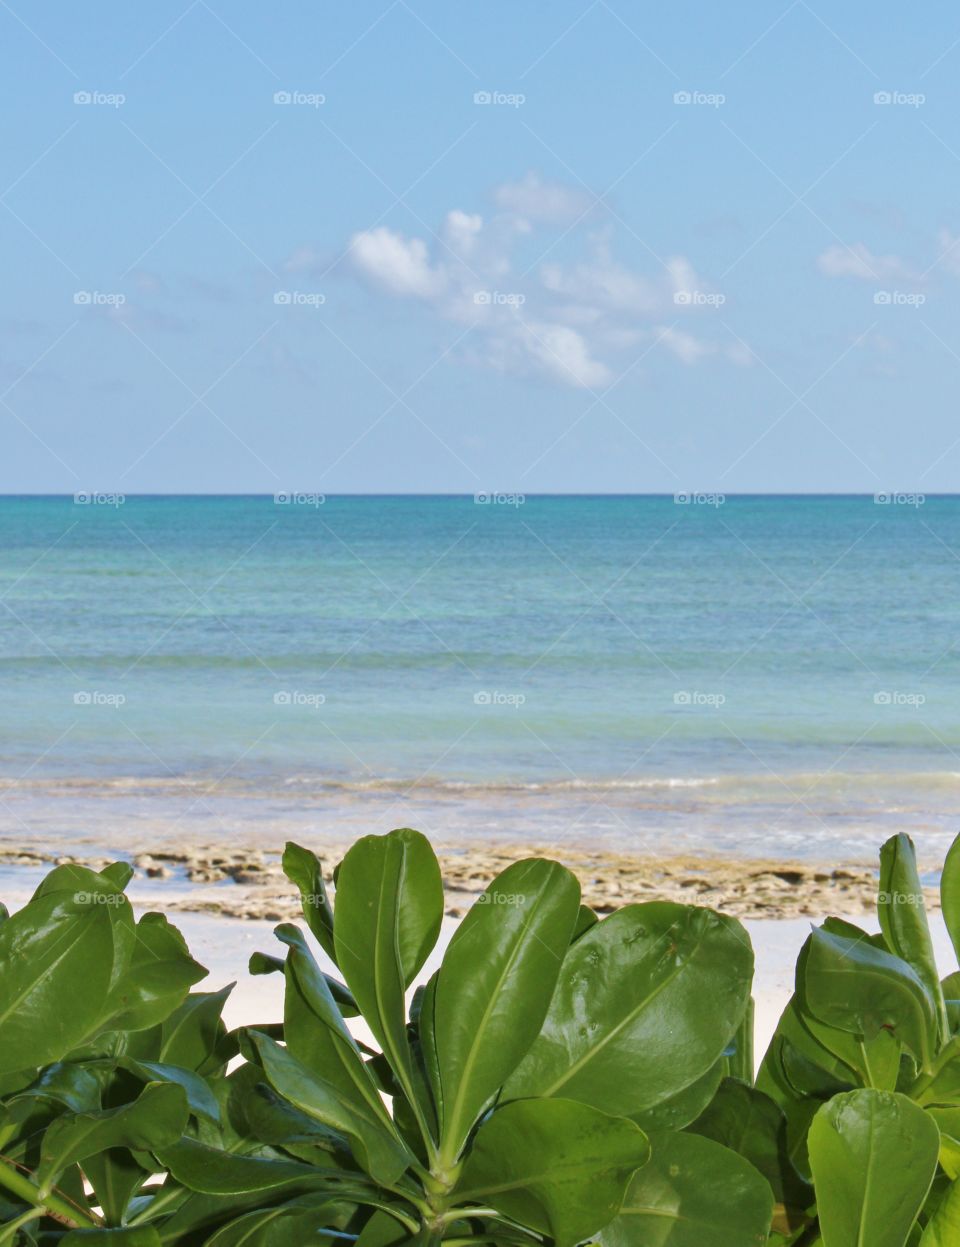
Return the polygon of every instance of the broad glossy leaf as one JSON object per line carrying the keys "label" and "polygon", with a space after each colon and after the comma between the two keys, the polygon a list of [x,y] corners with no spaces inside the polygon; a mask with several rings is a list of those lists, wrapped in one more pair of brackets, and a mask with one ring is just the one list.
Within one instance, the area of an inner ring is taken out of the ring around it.
{"label": "broad glossy leaf", "polygon": [[866,1089],[838,1095],[819,1110],[810,1128],[808,1144],[816,1192],[818,1214],[825,1247],[904,1247],[915,1219],[925,1199],[936,1170],[940,1133],[931,1117],[903,1095]]}
{"label": "broad glossy leaf", "polygon": [[957,957],[960,961],[960,836],[956,836],[946,856],[940,880],[940,897],[943,917]]}
{"label": "broad glossy leaf", "polygon": [[804,1001],[814,1015],[826,1024],[872,1039],[885,1029],[890,1031],[925,1065],[936,1042],[937,1027],[935,1005],[925,985],[907,962],[862,940],[831,933],[821,927],[813,930],[807,955],[804,985]]}
{"label": "broad glossy leaf", "polygon": [[634,1176],[620,1213],[601,1233],[602,1247],[759,1247],[766,1242],[773,1211],[773,1198],[768,1184],[751,1164],[721,1144],[694,1134],[666,1132],[651,1136],[652,1160]]}
{"label": "broad glossy leaf", "polygon": [[936,1123],[940,1133],[939,1163],[944,1172],[953,1180],[960,1178],[960,1108],[935,1106],[926,1109],[930,1116]]}
{"label": "broad glossy leaf", "polygon": [[[130,904],[118,891],[108,891],[104,880],[95,892],[53,889],[35,898],[0,925],[0,1075],[23,1069],[25,1060],[36,1067],[62,1059],[105,1021],[105,1000],[112,985],[128,964],[134,937]],[[102,903],[93,897],[107,897]]]}
{"label": "broad glossy leaf", "polygon": [[176,1065],[204,1074],[213,1072],[222,1064],[217,1052],[227,1032],[220,1015],[234,985],[230,984],[217,992],[191,994],[162,1023],[157,1058],[164,1063]]}
{"label": "broad glossy leaf", "polygon": [[71,1062],[58,1062],[45,1068],[31,1085],[9,1097],[7,1104],[14,1104],[26,1100],[44,1100],[61,1105],[73,1113],[82,1113],[99,1110],[101,1106],[101,1088],[99,1080],[89,1071],[82,1066]]}
{"label": "broad glossy leaf", "polygon": [[601,1230],[619,1211],[630,1177],[650,1157],[647,1136],[634,1124],[572,1100],[518,1100],[494,1111],[479,1127],[453,1195],[459,1205],[487,1204],[533,1230],[549,1235],[559,1247],[569,1247]]}
{"label": "broad glossy leaf", "polygon": [[500,874],[475,903],[451,939],[438,974],[433,1005],[434,1038],[443,1104],[441,1145],[449,1159],[455,1159],[475,1121],[528,1051],[543,1024],[579,912],[580,888],[574,876],[557,862],[537,859],[515,863]]}
{"label": "broad glossy leaf", "polygon": [[326,976],[322,973],[298,928],[287,924],[276,927],[276,934],[288,947],[285,969],[284,1038],[288,1053],[336,1087],[346,1102],[352,1104],[365,1114],[371,1114],[388,1130],[392,1129],[389,1116],[373,1078],[353,1037],[346,1025],[332,994]]}
{"label": "broad glossy leaf", "polygon": [[505,1096],[560,1096],[581,1101],[610,1112],[632,1116],[653,1108],[702,1077],[715,1064],[737,1029],[749,1000],[754,958],[746,932],[738,922],[707,909],[662,902],[626,906],[584,933],[568,951],[543,1029],[505,1089]]}
{"label": "broad glossy leaf", "polygon": [[678,1130],[684,1128],[701,1114],[712,1101],[726,1072],[727,1058],[721,1058],[701,1077],[666,1100],[631,1117],[648,1133],[666,1130]]}
{"label": "broad glossy leaf", "polygon": [[811,1201],[809,1188],[796,1171],[789,1155],[786,1121],[783,1111],[773,1100],[762,1092],[735,1079],[729,1078],[723,1081],[715,1097],[689,1128],[691,1132],[719,1143],[746,1159],[767,1179],[777,1201],[798,1208],[804,1207]]}
{"label": "broad glossy leaf", "polygon": [[125,1212],[132,1198],[150,1175],[137,1162],[127,1148],[106,1148],[87,1157],[83,1163],[84,1175],[93,1187],[95,1197],[94,1202],[102,1207],[105,1218],[111,1224],[119,1224],[124,1220]]}
{"label": "broad glossy leaf", "polygon": [[882,847],[880,857],[880,884],[878,900],[878,914],[882,930],[890,949],[909,964],[926,987],[935,1004],[942,1038],[947,1036],[946,1013],[934,951],[925,909],[923,890],[917,867],[914,845],[909,836],[902,833],[890,838]]}
{"label": "broad glossy leaf", "polygon": [[207,970],[193,959],[181,934],[161,913],[145,913],[136,926],[136,939],[127,971],[114,988],[108,1001],[109,1028],[117,1030],[137,1030],[147,1028],[165,1019],[183,1003],[191,987],[207,975]]}
{"label": "broad glossy leaf", "polygon": [[436,942],[443,916],[443,888],[438,862],[427,840],[418,832],[403,828],[383,836],[365,836],[351,848],[338,869],[334,934],[337,963],[366,1021],[408,1094],[412,1095],[415,1073],[406,1033],[405,992]]}
{"label": "broad glossy leaf", "polygon": [[919,1247],[955,1247],[960,1241],[960,1182],[953,1180],[931,1219],[926,1226],[920,1239]]}
{"label": "broad glossy leaf", "polygon": [[185,1094],[181,1088],[172,1084],[152,1084],[134,1102],[112,1109],[60,1118],[53,1122],[44,1133],[38,1174],[41,1184],[47,1184],[66,1168],[105,1148],[122,1147],[140,1151],[155,1151],[169,1146],[181,1136],[189,1115]]}
{"label": "broad glossy leaf", "polygon": [[143,1226],[81,1230],[72,1230],[58,1240],[65,1247],[162,1247],[162,1241],[155,1226],[145,1225]]}
{"label": "broad glossy leaf", "polygon": [[360,1164],[379,1182],[388,1185],[396,1181],[410,1163],[411,1156],[390,1125],[384,1122],[380,1115],[362,1101],[346,1101],[336,1086],[305,1066],[283,1047],[262,1034],[250,1031],[250,1038],[268,1081],[280,1095],[297,1108],[350,1139]]}
{"label": "broad glossy leaf", "polygon": [[205,1080],[192,1071],[167,1063],[140,1061],[129,1058],[121,1058],[118,1064],[145,1082],[168,1082],[176,1084],[182,1088],[186,1096],[190,1112],[208,1117],[215,1122],[220,1119],[220,1106]]}
{"label": "broad glossy leaf", "polygon": [[232,1195],[300,1188],[307,1189],[329,1181],[328,1171],[287,1159],[236,1155],[185,1138],[159,1153],[159,1158],[168,1168],[176,1181],[194,1191],[216,1195]]}
{"label": "broad glossy leaf", "polygon": [[282,859],[282,867],[288,879],[298,888],[303,914],[312,933],[329,957],[336,963],[336,953],[334,941],[334,915],[323,878],[321,862],[313,852],[291,841],[286,844]]}
{"label": "broad glossy leaf", "polygon": [[[324,1196],[304,1197],[274,1207],[250,1212],[222,1227],[204,1243],[204,1247],[289,1247],[293,1244],[320,1244],[339,1241],[337,1231],[345,1221],[343,1205]],[[331,1234],[324,1234],[324,1229],[329,1229]]]}

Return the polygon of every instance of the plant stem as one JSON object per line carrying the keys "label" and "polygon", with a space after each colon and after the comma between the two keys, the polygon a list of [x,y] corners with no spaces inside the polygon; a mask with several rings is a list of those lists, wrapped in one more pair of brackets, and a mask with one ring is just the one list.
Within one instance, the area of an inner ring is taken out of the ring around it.
{"label": "plant stem", "polygon": [[10,1166],[9,1162],[0,1160],[0,1184],[19,1198],[30,1205],[42,1215],[46,1215],[71,1228],[96,1228],[98,1223],[92,1216],[54,1192],[43,1193],[26,1177]]}

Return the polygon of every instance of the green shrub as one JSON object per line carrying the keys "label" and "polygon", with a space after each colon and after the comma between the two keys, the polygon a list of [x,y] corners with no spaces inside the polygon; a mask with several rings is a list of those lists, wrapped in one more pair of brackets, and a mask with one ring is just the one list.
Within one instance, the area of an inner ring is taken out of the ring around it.
{"label": "green shrub", "polygon": [[[901,835],[883,847],[879,891],[880,936],[834,918],[813,931],[798,960],[796,988],[754,1082],[751,943],[739,922],[706,909],[663,902],[629,905],[600,921],[581,902],[578,882],[562,865],[539,859],[515,863],[496,878],[458,927],[435,971],[410,995],[436,946],[444,910],[437,858],[419,832],[402,830],[359,840],[337,869],[334,908],[314,854],[289,844],[283,866],[301,896],[308,933],[288,923],[276,929],[284,957],[255,954],[250,971],[285,975],[283,1021],[228,1034],[220,1016],[227,994],[189,991],[204,975],[174,927],[154,913],[135,921],[124,893],[129,867],[54,869],[25,907],[0,924],[0,1244],[138,1247],[270,1247],[350,1243],[371,1247],[487,1244],[625,1247],[755,1247],[766,1242],[811,1247],[947,1247],[960,1239],[960,974],[938,979],[912,844]],[[954,846],[943,873],[942,900],[949,929],[960,946],[960,851]],[[311,950],[319,944],[335,972],[326,974]],[[361,1020],[376,1047],[355,1038]]]}

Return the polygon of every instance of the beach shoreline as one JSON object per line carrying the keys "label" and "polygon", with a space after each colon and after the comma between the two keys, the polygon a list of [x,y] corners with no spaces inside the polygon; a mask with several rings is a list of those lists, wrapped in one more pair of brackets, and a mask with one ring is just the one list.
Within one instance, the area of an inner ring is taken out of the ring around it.
{"label": "beach shoreline", "polygon": [[[435,845],[444,879],[446,916],[459,919],[494,877],[514,861],[537,856],[554,858],[570,868],[581,882],[584,902],[602,915],[627,904],[646,901],[668,901],[707,906],[746,920],[810,918],[829,913],[857,916],[876,910],[877,869],[859,863],[833,864],[775,858],[685,855],[664,856],[600,847],[590,851],[563,843],[440,844]],[[274,850],[222,842],[198,845],[187,839],[158,844],[149,852],[107,854],[77,846],[0,844],[0,877],[18,894],[53,866],[72,862],[98,869],[118,856],[130,861],[135,871],[128,892],[135,903],[175,914],[206,914],[243,921],[294,921],[301,913],[299,894],[282,872],[280,845]],[[348,842],[307,840],[306,844],[322,858],[327,879],[349,846]],[[927,907],[935,910],[940,903],[936,886],[924,888]]]}

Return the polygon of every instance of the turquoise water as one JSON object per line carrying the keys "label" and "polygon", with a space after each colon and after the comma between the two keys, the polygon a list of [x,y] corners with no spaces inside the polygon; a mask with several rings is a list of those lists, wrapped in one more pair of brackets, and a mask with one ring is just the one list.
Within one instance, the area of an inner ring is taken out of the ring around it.
{"label": "turquoise water", "polygon": [[289,825],[350,833],[415,820],[444,839],[488,836],[866,857],[890,830],[909,829],[932,856],[954,830],[960,783],[960,498],[876,504],[872,497],[730,497],[717,506],[662,497],[542,497],[482,503],[463,497],[346,497],[276,503],[272,497],[132,497],[115,506],[56,498],[0,498],[0,830],[9,838],[155,839],[157,835],[273,836]]}

